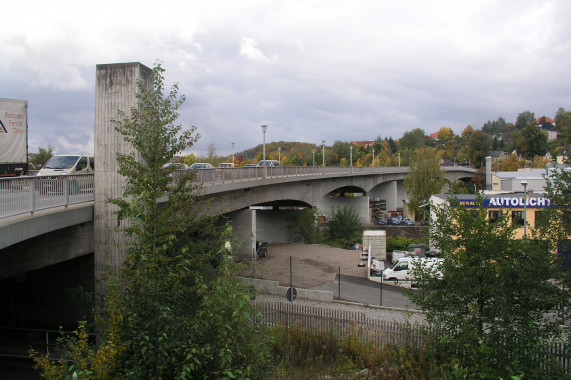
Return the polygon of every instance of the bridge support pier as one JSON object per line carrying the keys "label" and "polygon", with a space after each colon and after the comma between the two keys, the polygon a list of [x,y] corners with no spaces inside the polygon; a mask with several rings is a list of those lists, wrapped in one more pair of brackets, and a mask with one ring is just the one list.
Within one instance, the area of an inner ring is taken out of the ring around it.
{"label": "bridge support pier", "polygon": [[[118,164],[116,158],[117,153],[126,154],[135,152],[134,148],[128,143],[124,141],[123,136],[116,131],[113,121],[120,118],[119,110],[129,115],[131,109],[137,106],[138,80],[142,81],[149,89],[151,85],[151,69],[139,63],[120,63],[116,64],[101,64],[96,66],[95,135],[95,154],[97,165],[95,172],[94,205],[94,267],[96,286],[96,292],[106,290],[106,281],[105,276],[109,269],[116,273],[125,259],[120,247],[126,242],[124,233],[117,229],[116,206],[106,203],[106,199],[121,197],[127,180],[118,174]],[[126,224],[122,221],[121,228],[125,228]]]}

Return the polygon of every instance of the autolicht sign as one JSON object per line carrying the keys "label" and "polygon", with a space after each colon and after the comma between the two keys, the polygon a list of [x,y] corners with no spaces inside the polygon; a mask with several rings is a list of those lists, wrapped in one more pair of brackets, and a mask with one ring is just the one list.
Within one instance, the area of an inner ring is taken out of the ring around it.
{"label": "autolicht sign", "polygon": [[[533,208],[550,207],[550,200],[543,197],[491,197],[492,198],[487,198],[482,201],[484,207],[491,208],[523,208],[524,206]],[[466,207],[477,207],[476,199],[458,199],[459,205]]]}

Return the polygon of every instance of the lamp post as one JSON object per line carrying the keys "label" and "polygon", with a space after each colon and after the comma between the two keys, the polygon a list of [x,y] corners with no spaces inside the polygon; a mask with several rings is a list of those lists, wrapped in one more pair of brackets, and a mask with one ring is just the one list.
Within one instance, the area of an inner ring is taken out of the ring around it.
{"label": "lamp post", "polygon": [[525,179],[521,181],[521,185],[523,186],[524,190],[524,233],[523,235],[525,239],[526,237],[526,228],[527,222],[526,224],[527,214],[527,182]]}
{"label": "lamp post", "polygon": [[398,164],[399,168],[401,166],[400,153],[399,151],[398,155],[398,159],[399,165]]}
{"label": "lamp post", "polygon": [[354,147],[350,146],[350,167],[351,169],[350,169],[352,173],[352,153],[353,148]]}
{"label": "lamp post", "polygon": [[234,154],[235,142],[233,142],[231,143],[232,147],[232,163],[234,166],[235,162],[235,156]]}
{"label": "lamp post", "polygon": [[375,166],[375,151],[373,147],[372,162],[373,169]]}
{"label": "lamp post", "polygon": [[278,160],[280,163],[281,166],[281,147],[278,147]]}
{"label": "lamp post", "polygon": [[263,132],[263,166],[266,166],[266,161],[265,163],[266,158],[265,149],[265,134],[267,129],[267,125],[261,125],[261,128]]}
{"label": "lamp post", "polygon": [[315,151],[313,151],[313,166],[315,166]]}
{"label": "lamp post", "polygon": [[325,163],[325,140],[322,140],[322,165],[324,171]]}

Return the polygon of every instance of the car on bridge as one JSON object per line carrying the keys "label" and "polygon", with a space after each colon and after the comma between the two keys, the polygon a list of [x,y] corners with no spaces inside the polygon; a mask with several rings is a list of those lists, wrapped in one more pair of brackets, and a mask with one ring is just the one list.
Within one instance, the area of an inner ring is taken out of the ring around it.
{"label": "car on bridge", "polygon": [[192,170],[201,169],[211,169],[214,167],[209,163],[195,163],[190,166],[191,171]]}
{"label": "car on bridge", "polygon": [[280,166],[280,164],[278,160],[260,160],[257,165],[260,167],[261,166],[265,166],[269,167],[276,166]]}

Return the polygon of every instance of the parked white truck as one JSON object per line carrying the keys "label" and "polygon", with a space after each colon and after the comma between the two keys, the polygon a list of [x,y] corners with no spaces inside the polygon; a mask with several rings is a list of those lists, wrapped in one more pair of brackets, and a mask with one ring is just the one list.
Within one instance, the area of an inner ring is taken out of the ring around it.
{"label": "parked white truck", "polygon": [[26,173],[28,169],[28,149],[27,132],[28,128],[27,115],[28,106],[27,101],[0,98],[0,177],[7,177],[18,176]]}

